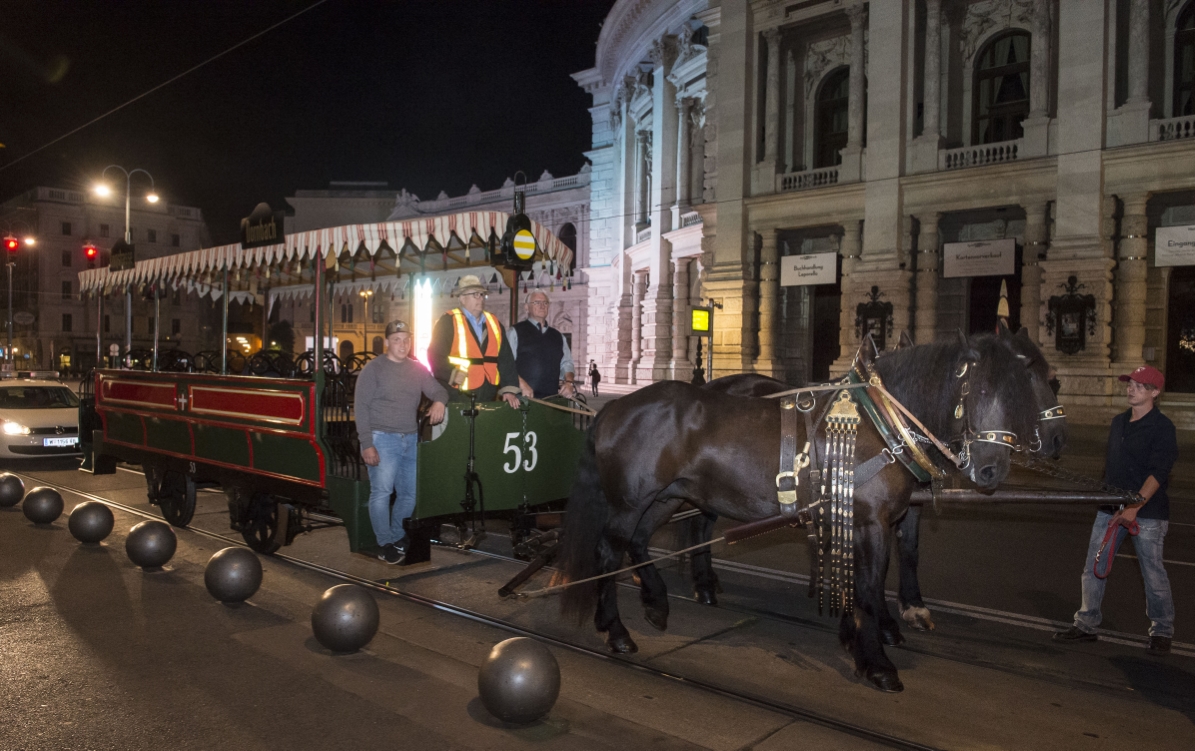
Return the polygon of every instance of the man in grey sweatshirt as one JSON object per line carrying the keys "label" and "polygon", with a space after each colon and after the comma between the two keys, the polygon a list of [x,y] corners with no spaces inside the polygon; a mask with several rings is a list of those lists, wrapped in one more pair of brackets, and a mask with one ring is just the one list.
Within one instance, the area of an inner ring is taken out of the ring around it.
{"label": "man in grey sweatshirt", "polygon": [[[417,409],[423,394],[433,401],[428,417],[433,425],[444,419],[448,393],[419,361],[409,358],[412,342],[411,332],[406,322],[395,320],[386,325],[386,354],[370,361],[359,374],[356,385],[354,411],[362,457],[367,466],[370,484],[369,515],[380,550],[378,558],[390,564],[402,563],[405,558],[405,531],[402,523],[414,511],[416,484],[416,450],[418,439]],[[392,509],[389,499],[392,491],[397,494]]]}

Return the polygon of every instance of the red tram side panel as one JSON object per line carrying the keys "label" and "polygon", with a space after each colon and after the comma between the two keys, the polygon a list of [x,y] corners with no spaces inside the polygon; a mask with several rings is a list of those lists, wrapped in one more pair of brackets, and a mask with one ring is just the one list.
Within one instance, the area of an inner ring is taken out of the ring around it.
{"label": "red tram side panel", "polygon": [[154,454],[322,489],[326,486],[325,452],[317,439],[315,387],[314,382],[201,374],[101,371],[96,374],[96,410],[102,418],[104,444],[113,448],[124,447],[142,454]]}

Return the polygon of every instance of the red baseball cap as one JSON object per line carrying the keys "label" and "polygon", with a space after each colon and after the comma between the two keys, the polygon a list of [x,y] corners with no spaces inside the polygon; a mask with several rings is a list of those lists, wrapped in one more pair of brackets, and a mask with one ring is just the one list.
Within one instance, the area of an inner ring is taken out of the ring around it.
{"label": "red baseball cap", "polygon": [[1152,386],[1160,391],[1164,389],[1165,378],[1159,370],[1150,366],[1141,366],[1134,370],[1131,374],[1119,376],[1119,381],[1126,382],[1131,380],[1144,385]]}

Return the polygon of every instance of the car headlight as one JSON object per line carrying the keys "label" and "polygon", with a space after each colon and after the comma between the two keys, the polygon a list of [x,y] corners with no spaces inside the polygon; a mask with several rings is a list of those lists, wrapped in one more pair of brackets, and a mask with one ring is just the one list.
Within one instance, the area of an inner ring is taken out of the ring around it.
{"label": "car headlight", "polygon": [[5,421],[3,424],[3,433],[10,435],[29,435],[31,432],[30,428],[15,422]]}

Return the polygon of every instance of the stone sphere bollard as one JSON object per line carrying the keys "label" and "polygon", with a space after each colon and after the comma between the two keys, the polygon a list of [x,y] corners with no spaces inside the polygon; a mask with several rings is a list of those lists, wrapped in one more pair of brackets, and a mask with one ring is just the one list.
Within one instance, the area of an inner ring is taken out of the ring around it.
{"label": "stone sphere bollard", "polygon": [[229,547],[218,552],[212,556],[205,568],[204,580],[206,588],[213,597],[223,603],[238,603],[244,601],[256,593],[262,582],[263,570],[258,556],[251,550],[240,547]]}
{"label": "stone sphere bollard", "polygon": [[25,491],[25,487],[21,478],[11,473],[0,473],[0,508],[7,508],[12,507],[21,502],[24,497]]}
{"label": "stone sphere bollard", "polygon": [[26,494],[22,504],[22,509],[25,515],[31,522],[41,525],[47,525],[52,523],[60,516],[64,509],[64,501],[57,490],[47,487],[36,487]]}
{"label": "stone sphere bollard", "polygon": [[549,649],[538,641],[524,637],[515,637],[496,644],[479,669],[478,688],[482,703],[491,714],[503,721],[523,724],[535,721],[550,711],[558,698],[561,681],[559,665]]}
{"label": "stone sphere bollard", "polygon": [[341,584],[328,589],[314,608],[311,619],[314,636],[323,646],[332,651],[344,653],[355,652],[369,643],[378,630],[380,617],[378,606],[372,595],[364,588],[350,584]]}
{"label": "stone sphere bollard", "polygon": [[136,565],[146,569],[159,568],[170,560],[177,548],[177,538],[169,525],[161,521],[147,520],[136,525],[130,530],[125,543],[126,552],[130,560]]}
{"label": "stone sphere bollard", "polygon": [[72,510],[68,519],[68,528],[71,534],[79,541],[86,544],[95,544],[100,542],[110,534],[114,526],[114,516],[108,505],[95,501],[86,501],[79,504]]}

